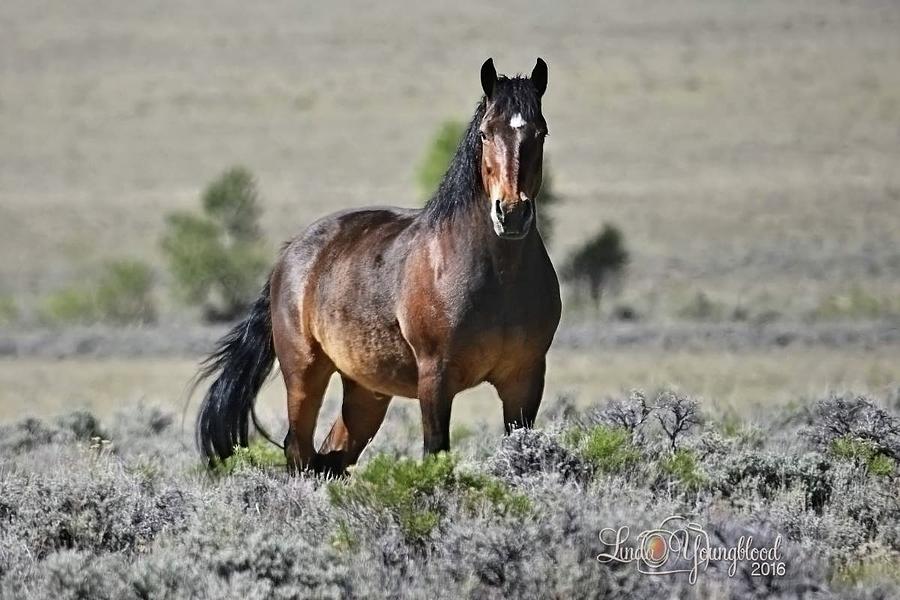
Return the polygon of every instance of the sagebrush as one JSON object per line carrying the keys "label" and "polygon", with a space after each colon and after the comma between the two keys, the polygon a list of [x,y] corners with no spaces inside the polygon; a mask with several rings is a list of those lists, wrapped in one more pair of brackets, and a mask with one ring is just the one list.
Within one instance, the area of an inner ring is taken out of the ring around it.
{"label": "sagebrush", "polygon": [[[764,415],[754,424],[723,424],[722,416],[675,392],[616,398],[581,411],[566,406],[543,419],[541,429],[516,431],[506,437],[484,426],[458,438],[455,453],[419,460],[411,410],[394,409],[372,449],[347,480],[288,476],[277,455],[258,445],[219,471],[207,472],[168,414],[143,406],[106,424],[83,412],[54,421],[28,420],[0,427],[0,596],[12,598],[298,598],[494,597],[884,598],[900,595],[900,497],[895,455],[898,415],[869,397],[837,396],[787,414]],[[704,524],[714,544],[735,544],[746,535],[770,545],[780,534],[784,576],[754,577],[742,562],[732,577],[722,565],[711,564],[692,586],[685,575],[647,576],[631,565],[598,563],[596,556],[607,549],[598,536],[603,528],[629,526],[633,532],[652,528],[673,514]]]}

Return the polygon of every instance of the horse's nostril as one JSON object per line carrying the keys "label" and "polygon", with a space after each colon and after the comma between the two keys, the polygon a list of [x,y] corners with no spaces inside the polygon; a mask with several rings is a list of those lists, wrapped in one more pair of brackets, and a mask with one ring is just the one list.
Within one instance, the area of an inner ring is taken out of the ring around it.
{"label": "horse's nostril", "polygon": [[497,199],[495,202],[494,208],[497,219],[502,223],[505,219],[504,211],[503,210],[500,199]]}
{"label": "horse's nostril", "polygon": [[523,218],[527,221],[531,217],[533,209],[533,204],[531,200],[524,200],[524,214]]}

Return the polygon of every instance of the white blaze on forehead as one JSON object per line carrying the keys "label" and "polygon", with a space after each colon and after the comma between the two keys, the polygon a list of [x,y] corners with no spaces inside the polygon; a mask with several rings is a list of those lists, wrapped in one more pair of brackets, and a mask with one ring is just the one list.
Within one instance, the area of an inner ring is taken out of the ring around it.
{"label": "white blaze on forehead", "polygon": [[517,129],[523,127],[526,123],[521,114],[517,113],[510,119],[510,127]]}

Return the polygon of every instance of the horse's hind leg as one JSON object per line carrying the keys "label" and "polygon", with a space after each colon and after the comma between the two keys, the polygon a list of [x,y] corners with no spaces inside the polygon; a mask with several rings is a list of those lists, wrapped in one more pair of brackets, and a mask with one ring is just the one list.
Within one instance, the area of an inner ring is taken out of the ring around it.
{"label": "horse's hind leg", "polygon": [[316,456],[313,437],[319,412],[328,382],[335,369],[330,359],[315,344],[292,344],[289,350],[278,353],[282,373],[287,391],[287,404],[289,424],[289,431],[285,440],[285,454],[289,468],[293,472],[315,466],[314,461]]}
{"label": "horse's hind leg", "polygon": [[347,467],[355,464],[364,449],[377,432],[383,422],[391,397],[373,392],[342,375],[342,381],[344,393],[341,411],[319,451],[322,470],[335,474],[343,474]]}

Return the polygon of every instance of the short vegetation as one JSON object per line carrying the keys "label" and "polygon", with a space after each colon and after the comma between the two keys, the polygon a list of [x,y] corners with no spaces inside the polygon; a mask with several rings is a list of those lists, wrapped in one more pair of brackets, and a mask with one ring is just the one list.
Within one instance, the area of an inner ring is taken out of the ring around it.
{"label": "short vegetation", "polygon": [[[280,451],[259,441],[213,472],[206,471],[169,414],[142,406],[105,423],[84,412],[50,420],[29,419],[0,427],[0,597],[128,599],[216,597],[279,598],[585,598],[894,598],[900,596],[900,419],[896,400],[837,395],[794,409],[775,410],[743,424],[676,392],[667,391],[616,398],[579,409],[560,401],[549,407],[536,430],[518,430],[504,438],[492,427],[470,427],[453,452],[418,460],[420,440],[411,407],[396,406],[363,462],[345,480],[286,475]],[[771,547],[779,536],[781,574],[754,575],[752,561],[739,559],[731,576],[727,564],[714,561],[690,584],[687,574],[646,576],[634,564],[598,563],[596,555],[612,550],[600,530],[628,526],[633,537],[676,514],[702,526],[714,546],[734,547],[751,536],[755,545]]]}
{"label": "short vegetation", "polygon": [[106,263],[97,275],[77,284],[73,284],[48,295],[42,301],[39,307],[39,317],[45,324],[54,325],[87,324],[100,322],[117,325],[154,323],[157,318],[157,307],[154,292],[156,277],[150,266],[139,260],[119,260]]}
{"label": "short vegetation", "polygon": [[588,302],[599,310],[601,301],[605,292],[616,289],[621,282],[629,261],[629,254],[625,246],[622,232],[615,225],[607,224],[599,231],[571,253],[562,270],[563,279],[570,285],[581,303]]}
{"label": "short vegetation", "polygon": [[265,277],[265,271],[271,259],[264,244],[259,224],[261,209],[259,196],[254,176],[244,167],[234,167],[224,172],[207,187],[201,196],[202,214],[187,212],[175,212],[167,215],[165,232],[161,244],[168,263],[178,297],[188,304],[202,307],[204,317],[210,321],[229,321],[239,317],[257,295]]}

